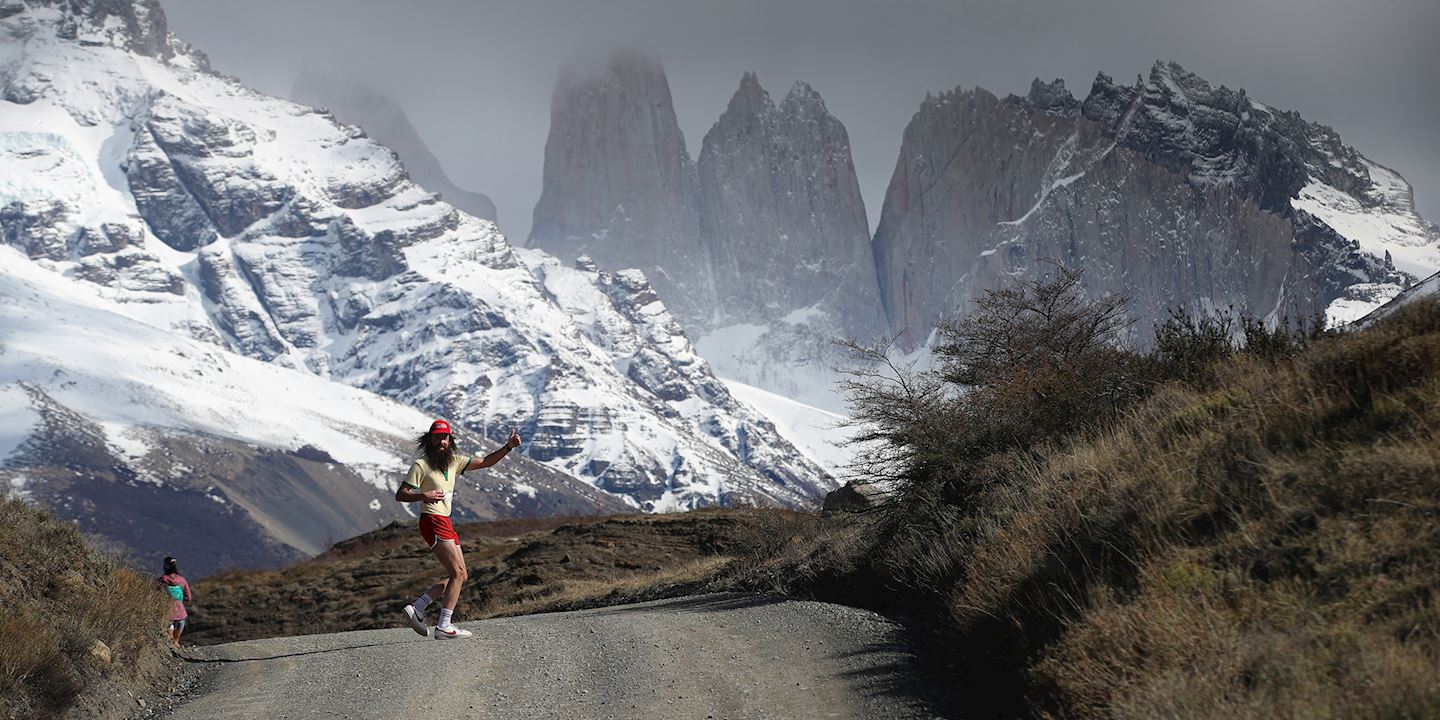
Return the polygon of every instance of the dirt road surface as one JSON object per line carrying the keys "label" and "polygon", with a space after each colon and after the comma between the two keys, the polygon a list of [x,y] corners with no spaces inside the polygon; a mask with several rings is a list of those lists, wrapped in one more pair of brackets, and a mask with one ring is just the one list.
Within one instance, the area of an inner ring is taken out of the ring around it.
{"label": "dirt road surface", "polygon": [[467,640],[434,640],[415,635],[397,612],[397,628],[238,642],[186,651],[206,669],[195,690],[168,716],[174,720],[345,718],[717,718],[938,718],[916,678],[914,661],[897,626],[880,616],[846,606],[751,595],[709,595],[598,609],[460,623],[475,634]]}

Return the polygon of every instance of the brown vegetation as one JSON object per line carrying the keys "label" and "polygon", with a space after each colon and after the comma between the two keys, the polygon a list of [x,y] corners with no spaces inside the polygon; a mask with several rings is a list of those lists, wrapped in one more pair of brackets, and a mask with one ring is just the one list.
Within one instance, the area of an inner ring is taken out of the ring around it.
{"label": "brown vegetation", "polygon": [[79,531],[15,499],[0,499],[0,605],[6,609],[0,620],[0,717],[60,717],[81,709],[104,716],[108,707],[122,716],[135,707],[135,695],[154,697],[153,686],[165,684],[166,664],[172,664],[162,633],[168,600],[150,577],[144,577],[88,547]]}
{"label": "brown vegetation", "polygon": [[[987,376],[957,374],[953,363],[937,376],[858,382],[859,409],[885,407],[891,423],[871,437],[891,445],[896,496],[880,513],[817,519],[753,559],[731,582],[871,606],[907,619],[949,680],[962,713],[1077,717],[1435,717],[1440,711],[1440,302],[1414,305],[1369,331],[1324,336],[1242,321],[1238,333],[1215,332],[1225,321],[1175,319],[1155,352],[1075,369],[1060,383],[1036,333],[1011,332],[1010,363]],[[950,358],[963,357],[974,334],[952,326]],[[945,374],[975,383],[966,394],[954,393]],[[1117,392],[1094,400],[1092,375]],[[1035,322],[1035,315],[999,313],[1003,322]],[[1104,312],[1103,302],[1075,316]]]}
{"label": "brown vegetation", "polygon": [[[715,571],[752,544],[759,528],[780,523],[770,518],[794,515],[781,510],[704,511],[682,515],[544,518],[457,524],[469,572],[456,620],[617,604],[701,591]],[[382,529],[339,543],[317,558],[278,570],[222,573],[197,581],[188,640],[204,644],[263,637],[403,626],[401,608],[440,576],[440,565],[422,543],[414,522],[396,522]]]}

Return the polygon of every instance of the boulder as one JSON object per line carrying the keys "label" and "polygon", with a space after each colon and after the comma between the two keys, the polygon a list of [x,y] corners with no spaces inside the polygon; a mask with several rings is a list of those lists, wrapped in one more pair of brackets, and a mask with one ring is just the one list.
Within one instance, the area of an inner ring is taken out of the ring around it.
{"label": "boulder", "polygon": [[873,509],[883,503],[885,498],[885,493],[879,486],[869,483],[858,483],[854,481],[849,481],[844,485],[830,492],[825,496],[822,507],[822,513],[828,515],[843,512],[863,512]]}

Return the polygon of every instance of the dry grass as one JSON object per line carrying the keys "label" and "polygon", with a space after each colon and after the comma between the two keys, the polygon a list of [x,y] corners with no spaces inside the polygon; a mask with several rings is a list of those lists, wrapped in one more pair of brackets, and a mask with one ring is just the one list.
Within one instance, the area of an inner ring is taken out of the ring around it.
{"label": "dry grass", "polygon": [[694,590],[707,588],[711,582],[733,559],[722,556],[712,556],[646,573],[617,575],[612,577],[562,581],[509,599],[505,602],[491,604],[479,617],[500,617],[618,605],[688,594]]}
{"label": "dry grass", "polygon": [[1196,384],[1166,383],[1107,425],[1029,448],[1010,449],[967,464],[965,485],[977,489],[961,503],[936,502],[921,491],[881,517],[812,521],[761,557],[737,561],[759,585],[771,578],[791,578],[781,589],[894,610],[927,638],[934,665],[949,676],[963,712],[1054,717],[1440,717],[1440,303],[1419,304],[1371,331],[1316,339],[1292,355],[1233,354]]}
{"label": "dry grass", "polygon": [[[780,510],[749,509],[732,511],[701,510],[680,514],[510,520],[458,525],[470,576],[461,594],[458,616],[462,621],[483,617],[601,606],[720,589],[714,580],[739,555],[788,522],[777,519],[794,515]],[[339,543],[320,556],[277,571],[250,571],[215,574],[196,583],[197,601],[186,638],[201,644],[265,637],[395,626],[403,621],[399,608],[438,578],[441,568],[421,541],[413,523],[398,523]]]}
{"label": "dry grass", "polygon": [[[48,717],[62,715],[81,699],[80,694],[108,684],[138,682],[141,669],[155,666],[164,653],[161,630],[167,607],[165,598],[151,581],[88,548],[78,530],[14,499],[0,501],[0,602],[7,610],[0,622],[0,717]],[[91,654],[98,641],[110,649],[111,661],[105,662]]]}
{"label": "dry grass", "polygon": [[1043,706],[1060,716],[1417,717],[1440,715],[1440,621],[1435,610],[1440,570],[1440,313],[1433,305],[1410,314],[1405,322],[1321,344],[1291,365],[1241,361],[1225,369],[1223,388],[1205,394],[1174,389],[1143,407],[1111,432],[1027,469],[1021,482],[1036,491],[1021,513],[1048,516],[1037,533],[1016,522],[1001,531],[1006,544],[1029,549],[1027,559],[976,563],[969,577],[986,579],[956,593],[962,603],[995,609],[995,599],[1037,577],[1033,555],[1109,541],[1124,560],[1098,555],[1099,565],[1066,574],[1078,591],[1066,631],[1034,668],[1034,677],[1052,696]]}

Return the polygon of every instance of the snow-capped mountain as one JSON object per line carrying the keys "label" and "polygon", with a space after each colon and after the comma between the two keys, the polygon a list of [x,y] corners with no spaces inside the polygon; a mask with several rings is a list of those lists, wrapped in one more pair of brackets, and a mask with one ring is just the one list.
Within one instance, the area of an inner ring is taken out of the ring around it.
{"label": "snow-capped mountain", "polygon": [[874,241],[881,292],[892,331],[902,334],[907,347],[923,345],[937,321],[959,314],[983,291],[1030,272],[1047,257],[1084,270],[1087,292],[1129,295],[1138,342],[1147,342],[1150,329],[1176,307],[1202,313],[1224,307],[1275,319],[1325,313],[1331,325],[1354,319],[1440,267],[1440,233],[1419,219],[1404,179],[1346,147],[1333,130],[1251,100],[1244,92],[1214,86],[1173,63],[1157,63],[1147,77],[1125,86],[1101,73],[1083,103],[1073,98],[1060,81],[1033,84],[1028,96],[998,98],[982,89],[953,91],[927,99],[907,128]]}
{"label": "snow-capped mountain", "polygon": [[[803,506],[834,483],[783,439],[765,417],[735,401],[693,351],[642,275],[569,268],[540,253],[517,254],[491,223],[459,212],[412,182],[392,152],[323,112],[259,94],[209,70],[206,59],[170,36],[156,0],[130,3],[2,0],[0,14],[0,219],[7,250],[0,263],[14,309],[4,317],[0,414],[16,420],[0,461],[17,491],[37,493],[39,471],[63,474],[64,463],[43,451],[64,426],[100,428],[88,447],[131,448],[139,459],[118,463],[109,485],[143,485],[147,464],[162,445],[133,440],[187,427],[194,473],[212,435],[225,451],[291,457],[345,470],[319,484],[353,482],[361,508],[384,494],[370,467],[403,471],[407,439],[424,429],[424,416],[441,414],[469,431],[480,451],[517,427],[527,440],[507,498],[563,494],[551,507],[671,509],[737,501]],[[47,326],[107,347],[82,369],[44,350]],[[294,516],[329,502],[280,494],[244,507],[250,518]],[[67,489],[74,517],[98,516],[93,474]],[[220,368],[253,366],[246,357],[283,376],[232,382]],[[147,359],[166,346],[192,360],[151,375]],[[272,537],[295,552],[313,552],[314,540],[290,542],[275,522]],[[183,398],[235,399],[214,411]],[[238,409],[266,405],[291,410],[245,416]],[[167,407],[166,413],[124,412],[125,404]],[[41,311],[81,299],[86,311]],[[205,419],[228,414],[250,419],[226,426]],[[316,423],[364,430],[310,433]],[[475,513],[503,511],[504,504],[477,503]],[[385,453],[359,453],[379,442]]]}
{"label": "snow-capped mountain", "polygon": [[306,68],[294,84],[288,98],[305,105],[326,108],[342,123],[360,125],[374,139],[397,153],[411,178],[419,185],[440,195],[443,200],[460,211],[482,219],[498,221],[494,202],[485,194],[460,188],[451,179],[411,122],[405,110],[397,100],[353,73],[324,72],[313,68]]}

